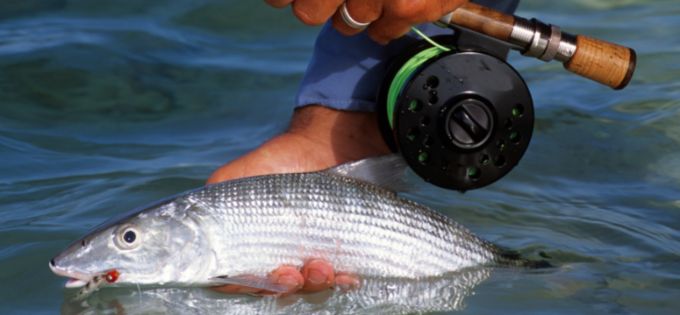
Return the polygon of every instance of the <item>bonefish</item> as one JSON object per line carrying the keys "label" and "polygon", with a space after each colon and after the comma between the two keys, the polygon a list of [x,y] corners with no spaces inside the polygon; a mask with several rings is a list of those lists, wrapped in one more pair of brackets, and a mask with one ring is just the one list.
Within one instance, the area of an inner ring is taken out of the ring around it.
{"label": "bonefish", "polygon": [[339,271],[348,272],[361,276],[411,278],[436,276],[474,266],[500,264],[521,265],[529,263],[513,255],[507,255],[496,246],[479,238],[451,219],[435,211],[399,196],[393,191],[406,167],[398,155],[364,160],[317,172],[268,175],[239,179],[211,185],[183,193],[104,224],[73,244],[50,261],[50,267],[56,274],[70,278],[68,286],[81,286],[109,269],[119,272],[115,285],[133,284],[138,285],[207,286],[235,284],[281,292],[287,288],[268,282],[266,274],[280,265],[300,266],[310,258],[326,259]]}

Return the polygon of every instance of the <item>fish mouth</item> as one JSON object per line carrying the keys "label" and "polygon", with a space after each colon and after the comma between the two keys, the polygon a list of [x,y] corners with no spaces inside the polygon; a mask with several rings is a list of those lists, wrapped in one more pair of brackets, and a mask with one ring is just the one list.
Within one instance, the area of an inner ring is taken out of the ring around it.
{"label": "fish mouth", "polygon": [[83,273],[75,271],[70,271],[62,269],[56,266],[52,260],[49,264],[50,269],[57,275],[69,278],[65,284],[65,288],[77,288],[85,286],[95,275],[90,275]]}

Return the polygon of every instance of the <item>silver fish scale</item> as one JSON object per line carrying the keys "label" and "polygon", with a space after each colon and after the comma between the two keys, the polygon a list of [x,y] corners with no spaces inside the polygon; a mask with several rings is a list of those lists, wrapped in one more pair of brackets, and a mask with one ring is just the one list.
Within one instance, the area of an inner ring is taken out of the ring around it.
{"label": "silver fish scale", "polygon": [[200,224],[215,251],[215,273],[220,275],[263,274],[282,264],[300,266],[309,258],[321,258],[329,260],[337,270],[371,276],[412,278],[437,275],[471,266],[491,263],[498,259],[496,247],[478,238],[453,220],[423,206],[399,197],[394,193],[371,184],[326,172],[270,175],[249,178],[212,185],[183,197],[201,207]]}

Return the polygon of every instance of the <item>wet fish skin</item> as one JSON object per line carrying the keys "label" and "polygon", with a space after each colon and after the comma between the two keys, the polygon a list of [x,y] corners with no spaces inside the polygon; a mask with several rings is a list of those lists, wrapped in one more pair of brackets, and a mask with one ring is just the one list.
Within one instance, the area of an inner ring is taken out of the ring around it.
{"label": "wet fish skin", "polygon": [[[435,276],[473,266],[506,263],[521,264],[513,259],[507,259],[497,247],[475,236],[453,220],[426,207],[400,197],[392,191],[332,169],[319,172],[270,175],[240,179],[212,185],[182,194],[136,212],[121,220],[105,225],[71,246],[52,260],[51,268],[57,274],[87,281],[92,276],[110,268],[121,272],[117,284],[170,284],[184,286],[204,286],[220,284],[216,277],[250,274],[263,276],[281,264],[300,266],[309,258],[321,258],[329,260],[337,270],[364,276],[414,278]],[[133,244],[127,244],[124,235],[130,231],[135,232],[136,238]]]}
{"label": "wet fish skin", "polygon": [[98,291],[96,297],[82,301],[66,300],[62,306],[62,314],[91,314],[110,313],[131,315],[138,314],[238,314],[242,315],[257,314],[365,314],[369,315],[423,314],[433,312],[448,312],[465,309],[466,298],[473,294],[476,286],[487,279],[492,272],[491,268],[468,268],[460,272],[422,279],[399,279],[362,277],[358,288],[348,291],[338,289],[321,292],[315,294],[293,295],[282,297],[256,297],[244,295],[226,296],[218,292],[196,288],[180,288],[166,287],[129,290],[112,288]]}

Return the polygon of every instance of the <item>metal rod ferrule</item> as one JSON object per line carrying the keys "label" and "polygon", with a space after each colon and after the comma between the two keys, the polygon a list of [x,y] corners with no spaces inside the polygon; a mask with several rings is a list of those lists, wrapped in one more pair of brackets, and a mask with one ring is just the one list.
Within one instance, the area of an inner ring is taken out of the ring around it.
{"label": "metal rod ferrule", "polygon": [[562,33],[561,38],[558,49],[555,59],[563,63],[568,62],[576,52],[577,45],[576,44],[576,36],[568,33]]}
{"label": "metal rod ferrule", "polygon": [[520,47],[523,55],[537,58],[544,61],[558,60],[562,62],[567,62],[573,55],[576,49],[575,41],[575,37],[567,33],[562,33],[558,26],[546,24],[536,19],[528,20],[516,17],[515,23],[510,36],[510,42],[514,45]]}

